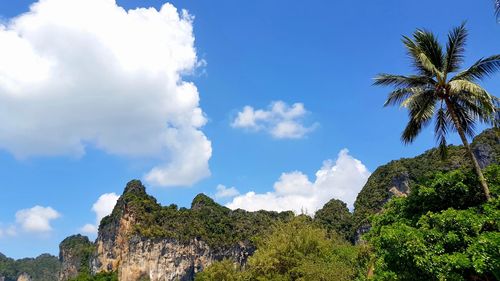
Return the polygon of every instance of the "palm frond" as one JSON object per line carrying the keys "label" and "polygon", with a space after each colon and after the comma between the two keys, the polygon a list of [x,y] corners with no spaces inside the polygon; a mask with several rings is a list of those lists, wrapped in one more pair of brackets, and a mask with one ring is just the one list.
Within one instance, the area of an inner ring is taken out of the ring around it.
{"label": "palm frond", "polygon": [[426,91],[416,95],[414,95],[405,101],[402,105],[403,106],[408,108],[410,118],[419,122],[423,122],[423,123],[427,122],[431,120],[434,114],[435,105],[437,100],[437,98],[434,91]]}
{"label": "palm frond", "polygon": [[494,118],[494,111],[492,111],[486,112],[481,106],[474,102],[466,99],[462,99],[464,100],[457,101],[460,105],[460,106],[466,110],[471,117],[482,122],[487,124],[491,124],[493,122]]}
{"label": "palm frond", "polygon": [[457,71],[463,61],[465,49],[466,41],[468,34],[467,30],[465,27],[465,22],[460,26],[455,28],[449,33],[448,38],[447,48],[445,60],[445,66],[442,72],[448,73]]}
{"label": "palm frond", "polygon": [[[404,35],[402,40],[407,50],[408,55],[410,58],[415,69],[420,75],[429,77],[433,77],[435,74],[435,68],[429,63],[431,59],[425,58],[425,54],[423,54],[416,43],[410,38]],[[427,63],[423,63],[422,61],[423,60]]]}
{"label": "palm frond", "polygon": [[482,101],[477,99],[469,93],[464,93],[456,97],[455,102],[459,104],[461,108],[465,109],[474,120],[478,120],[483,123],[490,125],[495,125],[497,116],[497,109],[495,103],[491,102],[486,103],[486,104]]}
{"label": "palm frond", "polygon": [[413,142],[423,128],[423,124],[419,123],[414,120],[410,119],[408,123],[402,133],[401,137],[401,141],[405,144],[409,144]]}
{"label": "palm frond", "polygon": [[[475,118],[474,113],[461,103],[457,102],[455,98],[449,100],[452,103],[454,112],[458,120],[459,125],[466,135],[472,138],[475,134]],[[448,118],[452,119],[452,114],[449,107],[447,111]],[[458,131],[455,124],[452,128],[454,132]]]}
{"label": "palm frond", "polygon": [[500,55],[495,55],[487,58],[483,58],[479,60],[468,69],[459,73],[451,79],[451,81],[456,80],[466,80],[470,81],[481,80],[488,77],[492,75],[496,72],[500,70]]}
{"label": "palm frond", "polygon": [[384,107],[391,105],[397,105],[402,103],[409,98],[414,95],[420,94],[424,91],[424,87],[410,87],[406,88],[401,88],[394,91],[389,94],[387,99],[385,103],[384,102]]}
{"label": "palm frond", "polygon": [[448,132],[451,125],[451,121],[447,116],[446,112],[442,107],[437,111],[436,116],[435,126],[434,130],[436,139],[438,141],[439,145],[439,152],[442,159],[445,159],[447,156],[447,145],[446,136]]}
{"label": "palm frond", "polygon": [[[414,39],[418,46],[421,52],[420,56],[424,63],[430,67],[432,66],[436,71],[440,71],[443,67],[444,63],[444,57],[442,48],[438,41],[436,36],[431,32],[422,29],[418,29],[413,35]],[[428,62],[424,62],[425,58],[429,60]],[[435,74],[438,73],[440,72],[435,72]]]}
{"label": "palm frond", "polygon": [[490,111],[494,109],[493,97],[483,88],[479,85],[471,81],[463,80],[453,80],[455,81],[450,81],[449,85],[450,89],[450,93],[458,98],[463,98],[465,97],[469,99],[473,99],[482,104],[485,110]]}
{"label": "palm frond", "polygon": [[410,99],[405,105],[408,109],[409,121],[405,129],[402,134],[401,139],[403,143],[408,144],[414,141],[416,137],[424,127],[428,125],[432,119],[434,113],[435,105],[437,98],[433,91],[426,91],[417,95],[413,95]]}
{"label": "palm frond", "polygon": [[374,79],[373,85],[382,86],[393,86],[397,88],[408,87],[418,87],[428,85],[435,85],[436,81],[429,77],[421,75],[403,76],[405,75],[395,75],[383,73],[377,75]]}

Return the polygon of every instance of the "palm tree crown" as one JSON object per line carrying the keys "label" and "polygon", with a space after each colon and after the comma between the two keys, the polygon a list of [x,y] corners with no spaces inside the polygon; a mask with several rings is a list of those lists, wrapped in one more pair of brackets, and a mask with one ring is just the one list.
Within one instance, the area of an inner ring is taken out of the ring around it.
{"label": "palm tree crown", "polygon": [[374,85],[392,86],[396,89],[389,94],[385,106],[398,104],[408,109],[409,121],[402,134],[402,141],[406,144],[413,142],[422,129],[434,121],[434,129],[442,156],[446,155],[446,135],[451,131],[458,131],[465,145],[468,146],[466,136],[473,136],[476,122],[482,122],[487,124],[496,125],[497,121],[497,107],[499,103],[499,99],[491,95],[478,84],[479,81],[490,76],[500,69],[500,55],[496,55],[479,60],[466,70],[459,71],[464,58],[465,47],[468,34],[464,24],[451,30],[448,36],[448,40],[445,50],[439,43],[436,36],[431,32],[419,29],[413,34],[413,38],[403,36],[403,42],[417,74],[406,76],[402,75],[380,74],[375,78]]}

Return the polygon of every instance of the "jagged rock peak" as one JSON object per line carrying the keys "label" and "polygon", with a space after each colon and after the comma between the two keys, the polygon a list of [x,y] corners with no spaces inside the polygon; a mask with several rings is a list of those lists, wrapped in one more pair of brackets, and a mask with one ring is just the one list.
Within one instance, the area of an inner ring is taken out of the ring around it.
{"label": "jagged rock peak", "polygon": [[132,180],[128,182],[125,188],[123,193],[124,195],[129,193],[142,194],[146,194],[146,189],[145,187],[140,180]]}
{"label": "jagged rock peak", "polygon": [[202,193],[200,193],[194,198],[191,204],[191,208],[192,210],[196,210],[201,209],[205,207],[217,206],[221,206],[218,204],[212,199],[206,195]]}

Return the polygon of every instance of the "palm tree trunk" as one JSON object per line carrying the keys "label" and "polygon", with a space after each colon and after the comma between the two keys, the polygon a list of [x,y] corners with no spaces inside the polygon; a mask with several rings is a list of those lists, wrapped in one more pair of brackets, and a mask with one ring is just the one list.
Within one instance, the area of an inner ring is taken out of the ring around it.
{"label": "palm tree trunk", "polygon": [[449,100],[445,100],[446,104],[450,113],[456,128],[459,134],[464,146],[466,149],[472,161],[474,169],[477,175],[487,201],[491,198],[488,186],[478,162],[474,154],[468,141],[456,115],[454,106]]}

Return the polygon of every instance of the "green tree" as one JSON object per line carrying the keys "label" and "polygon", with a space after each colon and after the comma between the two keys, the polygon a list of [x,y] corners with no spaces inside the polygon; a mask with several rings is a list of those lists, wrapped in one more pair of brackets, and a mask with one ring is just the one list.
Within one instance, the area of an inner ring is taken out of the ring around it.
{"label": "green tree", "polygon": [[341,236],[345,239],[349,241],[353,239],[353,235],[352,231],[353,223],[352,215],[349,211],[346,204],[340,200],[336,199],[332,199],[327,203],[323,207],[315,213],[314,220],[316,222],[330,233],[336,233]]}
{"label": "green tree", "polygon": [[208,269],[196,275],[195,281],[238,281],[243,280],[243,277],[238,265],[237,265],[232,261],[227,259],[222,261],[213,263]]}
{"label": "green tree", "polygon": [[254,255],[250,257],[245,267],[242,271],[230,261],[217,262],[196,276],[196,281],[262,281],[266,280],[281,281],[290,281],[294,280],[301,281],[313,280],[322,281],[340,281],[354,280],[359,268],[364,266],[358,266],[358,257],[362,252],[359,247],[350,244],[338,237],[328,235],[326,231],[312,222],[310,218],[303,216],[299,216],[290,222],[277,224],[272,231],[257,239],[257,250]]}
{"label": "green tree", "polygon": [[445,174],[439,173],[422,185],[417,185],[407,198],[394,198],[387,204],[382,212],[374,217],[370,231],[366,237],[373,247],[376,255],[375,270],[375,280],[413,281],[454,280],[500,280],[500,202],[498,195],[500,188],[500,166],[492,165],[484,171],[491,188],[493,196],[491,200],[484,202],[481,188],[473,172],[453,171]]}
{"label": "green tree", "polygon": [[477,82],[493,74],[500,69],[500,54],[480,59],[469,68],[463,71],[458,72],[463,61],[466,41],[468,34],[464,23],[449,33],[445,52],[434,34],[428,31],[419,29],[413,34],[413,39],[403,35],[403,42],[407,50],[417,74],[408,76],[387,74],[379,74],[375,79],[374,85],[392,86],[396,89],[389,94],[385,106],[398,104],[408,109],[410,119],[402,134],[401,140],[406,144],[413,142],[422,129],[434,120],[434,130],[443,157],[446,157],[446,136],[451,129],[457,131],[470,157],[486,198],[490,200],[490,192],[479,165],[470,147],[467,136],[473,136],[475,123],[480,122],[497,125],[496,106],[499,100],[484,89]]}

